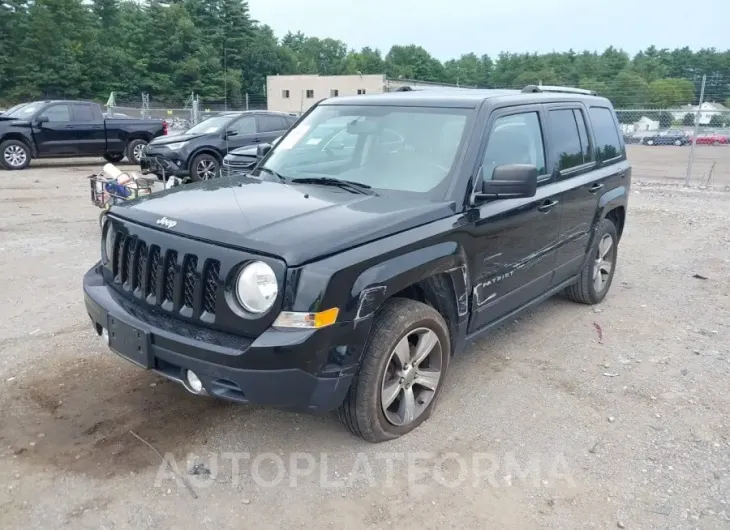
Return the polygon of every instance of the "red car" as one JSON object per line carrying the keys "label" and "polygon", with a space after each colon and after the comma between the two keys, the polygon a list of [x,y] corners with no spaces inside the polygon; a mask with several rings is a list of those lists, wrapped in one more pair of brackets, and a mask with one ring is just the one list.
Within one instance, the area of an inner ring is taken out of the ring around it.
{"label": "red car", "polygon": [[727,135],[722,134],[714,132],[697,135],[696,144],[715,145],[726,144],[730,143],[730,140]]}

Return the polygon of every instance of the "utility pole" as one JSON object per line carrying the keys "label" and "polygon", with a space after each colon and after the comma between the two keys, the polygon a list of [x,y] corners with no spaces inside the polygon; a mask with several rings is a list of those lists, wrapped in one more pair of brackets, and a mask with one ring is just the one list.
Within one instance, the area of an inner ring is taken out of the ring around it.
{"label": "utility pole", "polygon": [[685,186],[689,186],[690,184],[691,175],[698,132],[700,119],[701,119],[701,109],[703,102],[706,83],[706,75],[703,75],[699,103],[696,111],[693,135],[685,180]]}

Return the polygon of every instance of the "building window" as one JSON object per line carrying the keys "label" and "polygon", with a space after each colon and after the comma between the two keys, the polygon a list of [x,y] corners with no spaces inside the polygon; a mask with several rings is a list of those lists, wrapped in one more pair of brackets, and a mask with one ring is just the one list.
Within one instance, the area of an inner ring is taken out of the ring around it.
{"label": "building window", "polygon": [[313,98],[314,98],[314,90],[306,90],[306,98],[310,99]]}
{"label": "building window", "polygon": [[287,99],[291,98],[290,97],[290,91],[288,90],[282,90],[282,98]]}
{"label": "building window", "polygon": [[338,97],[339,93],[339,90],[337,89],[331,89],[330,92],[330,97]]}
{"label": "building window", "polygon": [[357,92],[358,95],[362,95],[366,94],[366,90],[364,89],[358,89]]}

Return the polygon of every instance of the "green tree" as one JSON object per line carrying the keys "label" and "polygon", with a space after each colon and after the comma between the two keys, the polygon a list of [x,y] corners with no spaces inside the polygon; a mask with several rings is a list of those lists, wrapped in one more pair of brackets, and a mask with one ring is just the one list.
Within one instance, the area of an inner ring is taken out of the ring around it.
{"label": "green tree", "polygon": [[670,78],[653,80],[649,85],[649,103],[652,107],[661,108],[674,108],[691,103],[694,98],[694,85],[691,81],[684,79]]}
{"label": "green tree", "polygon": [[609,90],[607,95],[617,109],[641,108],[646,108],[648,103],[649,87],[645,80],[639,76],[627,70],[623,70],[617,74],[613,80],[608,84]]}
{"label": "green tree", "polygon": [[724,124],[721,115],[718,113],[714,113],[711,117],[710,121],[709,122],[709,126],[714,127],[723,127]]}
{"label": "green tree", "polygon": [[401,46],[396,45],[392,47],[386,57],[385,62],[386,72],[387,76],[393,79],[412,79],[424,81],[441,81],[444,77],[444,68],[441,62],[431,56],[424,48],[415,45]]}
{"label": "green tree", "polygon": [[683,118],[681,123],[685,126],[691,126],[695,125],[695,115],[692,113],[686,113]]}
{"label": "green tree", "polygon": [[669,112],[660,112],[657,118],[659,122],[660,128],[668,128],[672,126],[673,120],[673,115]]}

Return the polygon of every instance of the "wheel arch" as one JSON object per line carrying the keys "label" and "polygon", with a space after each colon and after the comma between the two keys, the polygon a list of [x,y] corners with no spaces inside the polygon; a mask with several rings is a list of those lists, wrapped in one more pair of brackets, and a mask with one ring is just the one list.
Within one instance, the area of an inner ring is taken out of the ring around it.
{"label": "wheel arch", "polygon": [[31,154],[31,158],[35,158],[37,155],[34,143],[31,139],[19,132],[9,132],[0,137],[0,144],[6,141],[13,140],[21,142],[27,146]]}
{"label": "wheel arch", "polygon": [[196,157],[202,154],[206,154],[210,155],[214,157],[218,160],[219,164],[222,164],[222,160],[223,158],[220,153],[213,148],[208,146],[203,146],[196,149],[188,158],[187,166],[189,171],[192,171],[192,164]]}
{"label": "wheel arch", "polygon": [[601,198],[599,202],[599,207],[601,214],[598,220],[609,219],[614,223],[617,229],[617,233],[620,241],[624,228],[626,217],[626,212],[628,200],[628,190],[627,186],[620,186],[605,193]]}

